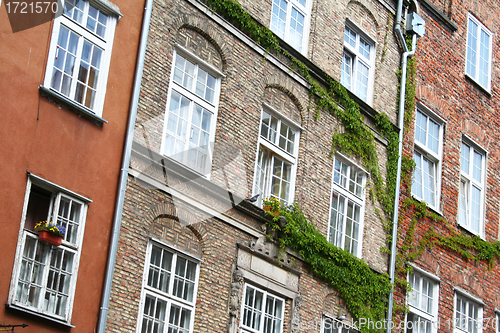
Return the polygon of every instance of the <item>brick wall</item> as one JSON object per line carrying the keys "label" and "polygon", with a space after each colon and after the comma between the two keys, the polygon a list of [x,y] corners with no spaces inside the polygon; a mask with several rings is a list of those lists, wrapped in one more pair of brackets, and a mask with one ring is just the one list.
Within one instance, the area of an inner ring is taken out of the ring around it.
{"label": "brick wall", "polygon": [[[331,142],[333,133],[344,131],[343,125],[332,115],[325,112],[317,120],[315,105],[303,80],[290,74],[289,61],[280,57],[272,61],[265,60],[258,47],[246,44],[239,36],[233,34],[187,1],[159,1],[154,3],[134,140],[137,145],[150,148],[149,155],[133,154],[131,170],[142,171],[143,179],[129,177],[108,324],[109,332],[128,332],[135,329],[138,313],[147,242],[149,237],[155,237],[179,249],[193,254],[203,260],[201,265],[194,332],[225,332],[230,324],[230,294],[239,243],[246,246],[266,238],[263,220],[254,213],[227,207],[223,197],[227,189],[242,198],[252,195],[255,164],[263,102],[301,126],[297,167],[295,199],[326,237],[328,231],[333,161]],[[211,183],[220,187],[216,195],[204,189],[206,179],[185,181],[189,176],[165,174],[161,163],[173,163],[167,160],[161,161],[161,145],[174,48],[177,44],[223,72],[217,116]],[[343,45],[343,31],[347,16],[377,42],[373,112],[387,113],[392,120],[396,119],[398,50],[391,31],[385,28],[391,11],[378,2],[314,1],[308,57],[325,72],[339,80]],[[300,310],[300,321],[312,326],[306,331],[317,332],[323,313],[335,317],[340,313],[350,316],[336,291],[315,278],[299,258],[290,253],[296,264],[289,269],[300,273],[298,290],[303,301]],[[387,255],[380,251],[386,239],[382,220],[376,211],[381,206],[368,198],[369,182],[367,184],[362,258],[374,269],[382,273],[387,272]],[[242,1],[243,6],[263,24],[268,25],[272,1],[258,2]],[[291,318],[297,315],[294,298],[286,296],[285,332],[292,331]],[[220,211],[224,217],[215,218],[185,203],[192,199],[200,206]],[[386,156],[384,140],[377,140],[381,172],[385,174]],[[185,197],[179,200],[171,197],[170,192],[180,191]],[[363,161],[347,156],[361,167]],[[280,265],[273,257],[268,261]],[[155,183],[162,185],[155,189]]]}

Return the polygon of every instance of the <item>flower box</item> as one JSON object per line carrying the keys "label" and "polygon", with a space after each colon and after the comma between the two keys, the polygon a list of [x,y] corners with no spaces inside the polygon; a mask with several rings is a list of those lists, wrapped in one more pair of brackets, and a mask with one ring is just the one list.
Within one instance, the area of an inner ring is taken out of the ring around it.
{"label": "flower box", "polygon": [[49,244],[55,246],[59,246],[61,245],[63,236],[55,234],[47,230],[40,230],[38,231],[39,235],[39,241],[41,241]]}

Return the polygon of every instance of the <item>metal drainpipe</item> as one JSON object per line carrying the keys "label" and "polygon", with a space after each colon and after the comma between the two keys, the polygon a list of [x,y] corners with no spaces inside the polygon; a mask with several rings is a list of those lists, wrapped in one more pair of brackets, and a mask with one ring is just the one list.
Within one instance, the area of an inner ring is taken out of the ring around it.
{"label": "metal drainpipe", "polygon": [[392,287],[389,297],[387,316],[387,333],[391,333],[392,327],[392,317],[394,297],[395,267],[397,244],[397,236],[400,189],[403,140],[404,114],[404,108],[406,81],[407,59],[415,53],[417,41],[417,35],[413,33],[412,44],[412,50],[410,51],[407,46],[406,41],[401,30],[401,20],[403,0],[398,0],[398,3],[395,26],[395,32],[396,36],[404,48],[404,52],[402,58],[402,71],[400,87],[400,92],[398,116],[399,136],[397,173],[394,205],[393,218],[392,240],[390,264],[390,279]]}
{"label": "metal drainpipe", "polygon": [[137,113],[138,104],[140,93],[140,89],[143,72],[145,55],[152,9],[153,0],[146,0],[143,18],[143,22],[139,44],[138,56],[132,92],[132,96],[127,129],[124,145],[124,150],[120,175],[118,194],[115,208],[115,212],[108,256],[108,260],[105,275],[104,287],[98,319],[97,326],[97,333],[105,333],[109,303],[113,276],[121,224],[121,220],[127,183],[129,165],[131,156],[134,129]]}

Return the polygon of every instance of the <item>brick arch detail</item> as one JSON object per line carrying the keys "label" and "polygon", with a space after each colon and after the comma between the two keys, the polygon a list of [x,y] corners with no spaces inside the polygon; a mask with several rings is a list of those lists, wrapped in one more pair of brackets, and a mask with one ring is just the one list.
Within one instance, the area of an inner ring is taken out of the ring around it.
{"label": "brick arch detail", "polygon": [[[154,231],[155,221],[162,218],[168,218],[174,221],[174,223],[180,223],[179,220],[176,207],[173,203],[160,203],[155,205],[154,205],[145,213],[141,223],[148,234],[148,236],[154,235]],[[191,223],[183,228],[185,228],[191,231],[198,241],[201,249],[200,254],[204,252],[204,241],[203,232]]]}
{"label": "brick arch detail", "polygon": [[436,94],[431,88],[424,86],[418,86],[416,90],[416,96],[417,100],[422,101],[424,105],[432,109],[436,113],[441,115],[444,119],[448,119],[450,113],[449,108],[449,104],[441,97]]}
{"label": "brick arch detail", "polygon": [[467,119],[463,119],[465,120],[462,120],[462,133],[468,134],[470,136],[481,146],[486,149],[488,149],[489,144],[489,140],[487,136],[486,131],[473,121]]}
{"label": "brick arch detail", "polygon": [[191,29],[199,33],[204,37],[215,47],[219,54],[222,60],[222,71],[226,73],[227,67],[227,59],[228,59],[226,55],[230,53],[230,50],[227,44],[222,38],[222,34],[219,34],[217,30],[214,26],[210,24],[208,20],[195,16],[191,15],[181,15],[183,16],[176,17],[173,22],[174,27],[178,31],[183,28]]}
{"label": "brick arch detail", "polygon": [[266,88],[275,88],[280,90],[286,94],[292,101],[297,108],[301,117],[301,124],[302,126],[306,118],[306,114],[305,109],[297,96],[300,96],[297,86],[291,79],[284,77],[280,75],[267,75],[261,83],[262,94]]}
{"label": "brick arch detail", "polygon": [[[377,35],[377,38],[380,34],[380,30],[379,30],[381,26],[378,19],[377,18],[374,14],[376,11],[375,7],[374,9],[372,3],[366,0],[350,0],[345,8],[349,9],[349,7],[357,6],[363,9],[368,16],[372,19]],[[364,26],[360,25],[359,25],[361,29]],[[359,24],[360,23],[355,21],[355,23]]]}
{"label": "brick arch detail", "polygon": [[426,249],[422,254],[420,260],[425,263],[430,270],[434,275],[439,276],[439,274],[441,266],[434,256]]}
{"label": "brick arch detail", "polygon": [[477,0],[469,0],[467,8],[468,7],[470,11],[474,16],[476,18],[482,23],[486,26],[486,28],[495,33],[496,27],[493,20],[495,17],[491,14],[489,9]]}
{"label": "brick arch detail", "polygon": [[471,274],[470,272],[466,272],[462,271],[454,275],[451,280],[454,285],[462,287],[464,290],[468,291],[470,290],[481,299],[484,299],[485,295],[485,292],[478,279]]}

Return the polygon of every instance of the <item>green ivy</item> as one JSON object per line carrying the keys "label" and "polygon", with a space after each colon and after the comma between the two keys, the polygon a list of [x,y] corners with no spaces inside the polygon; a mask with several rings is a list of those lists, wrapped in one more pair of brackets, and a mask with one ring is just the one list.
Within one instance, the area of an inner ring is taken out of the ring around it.
{"label": "green ivy", "polygon": [[[326,85],[317,82],[310,74],[307,66],[280,48],[279,42],[274,33],[256,21],[234,0],[205,0],[208,6],[270,52],[289,58],[293,69],[309,83],[311,100],[316,103],[316,118],[323,112],[328,112],[340,120],[346,132],[333,134],[331,156],[337,151],[359,158],[370,174],[373,186],[370,190],[370,198],[375,199],[380,203],[383,211],[376,210],[385,224],[389,235],[391,227],[390,220],[393,211],[398,155],[398,136],[387,116],[383,114],[377,115],[375,121],[382,135],[387,139],[388,145],[387,149],[388,159],[386,167],[387,171],[385,182],[380,172],[378,156],[374,136],[371,129],[366,126],[358,104],[350,96],[346,89],[338,82],[324,73],[327,78]],[[277,233],[276,237],[282,246],[288,246],[296,250],[304,259],[316,275],[329,283],[340,293],[352,315],[356,318],[367,318],[375,321],[384,319],[386,310],[387,298],[391,289],[387,276],[373,272],[364,261],[358,259],[351,254],[333,245],[305,218],[297,204],[289,208],[280,207],[280,211],[287,219],[287,225],[281,229],[275,221],[270,225]]]}
{"label": "green ivy", "polygon": [[[274,233],[282,249],[289,248],[294,249],[308,264],[313,273],[336,289],[340,294],[351,314],[356,318],[369,318],[373,320],[381,320],[385,319],[387,297],[391,289],[391,285],[388,276],[375,272],[362,260],[332,244],[316,229],[315,225],[306,219],[298,204],[287,206],[273,198],[264,202],[270,208],[267,214],[273,219],[269,219],[267,224]],[[377,330],[367,327],[361,327],[361,332],[376,332]],[[279,221],[286,217],[286,224]]]}

